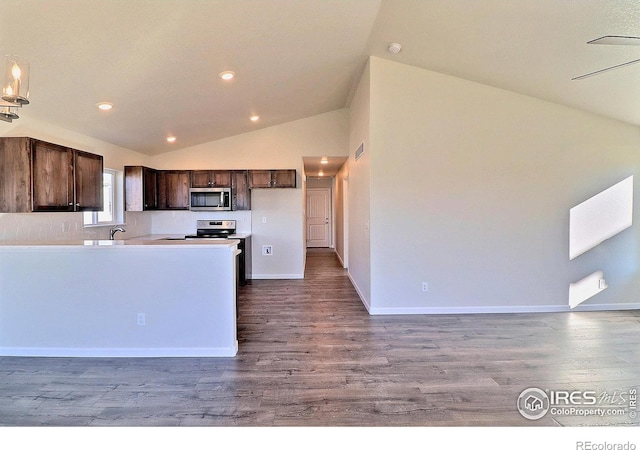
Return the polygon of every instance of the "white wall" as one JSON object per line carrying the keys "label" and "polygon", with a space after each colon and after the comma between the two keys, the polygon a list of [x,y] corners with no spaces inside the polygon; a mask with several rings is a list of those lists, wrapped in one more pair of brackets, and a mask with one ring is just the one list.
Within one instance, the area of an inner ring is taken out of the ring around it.
{"label": "white wall", "polygon": [[[221,244],[189,245],[182,241],[173,245],[62,245],[22,246],[0,245],[0,355],[25,356],[232,356],[237,353],[236,312],[235,245]],[[145,326],[137,325],[138,313],[145,314]]]}
{"label": "white wall", "polygon": [[149,157],[137,152],[101,141],[97,139],[26,117],[22,117],[12,123],[3,123],[0,129],[0,137],[30,137],[104,156],[104,167],[116,170],[123,170],[125,165],[145,165],[149,163]]}
{"label": "white wall", "polygon": [[[249,133],[176,151],[153,157],[149,164],[156,169],[297,169],[297,189],[253,189],[251,199],[252,204],[250,230],[242,230],[252,233],[252,250],[253,278],[302,278],[304,274],[305,254],[305,222],[303,178],[304,170],[302,157],[307,156],[344,156],[348,153],[349,112],[345,108],[277,126],[262,129]],[[176,228],[165,228],[163,224],[168,224],[165,213],[161,223],[155,219],[162,213],[154,213],[153,228],[155,233],[175,232]],[[172,223],[196,222],[192,212],[178,212],[173,215]],[[273,255],[262,256],[262,245],[273,245]]]}
{"label": "white wall", "polygon": [[335,226],[335,247],[337,255],[341,262],[344,268],[348,268],[349,263],[348,258],[348,250],[346,247],[348,243],[348,236],[345,238],[349,228],[347,223],[349,216],[347,209],[349,207],[348,200],[344,198],[348,195],[348,189],[345,193],[345,183],[348,183],[348,163],[345,163],[335,177],[333,189],[334,196],[335,214],[334,220]]}
{"label": "white wall", "polygon": [[[374,105],[370,104],[370,63],[365,70],[350,106],[349,157],[347,161],[349,177],[349,191],[348,195],[349,213],[349,240],[348,244],[349,264],[349,275],[365,306],[369,309],[371,305],[371,277],[370,232],[370,217],[371,213],[370,192],[372,186],[371,169],[370,110]],[[365,150],[363,156],[356,161],[354,155],[356,150],[363,142]]]}
{"label": "white wall", "polygon": [[[610,287],[584,303],[585,308],[620,308],[638,306],[638,254],[637,224],[571,262],[568,255],[569,209],[632,174],[640,183],[640,132],[639,128],[532,98],[445,75],[372,57],[370,63],[371,123],[371,209],[371,313],[537,310],[567,310],[569,284],[601,269]],[[366,184],[367,174],[361,175],[350,159],[350,184]],[[366,246],[362,224],[353,219],[355,240]],[[358,141],[354,134],[359,124],[352,122],[351,152]],[[429,282],[429,292],[421,292],[422,281]],[[359,273],[354,278],[365,286],[366,278]],[[638,218],[638,205],[635,201],[634,225]],[[388,234],[389,229],[398,230],[391,239]],[[362,192],[353,199],[367,199]],[[359,87],[366,89],[366,78]]]}

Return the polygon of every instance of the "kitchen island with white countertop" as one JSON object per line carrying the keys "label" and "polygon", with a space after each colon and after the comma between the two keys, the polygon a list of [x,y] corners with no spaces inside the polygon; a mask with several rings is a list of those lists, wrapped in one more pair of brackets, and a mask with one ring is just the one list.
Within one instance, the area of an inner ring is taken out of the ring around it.
{"label": "kitchen island with white countertop", "polygon": [[111,357],[142,356],[235,356],[238,347],[236,331],[237,265],[238,241],[231,239],[222,241],[146,239],[135,238],[127,240],[61,241],[0,241],[0,356],[90,356]]}

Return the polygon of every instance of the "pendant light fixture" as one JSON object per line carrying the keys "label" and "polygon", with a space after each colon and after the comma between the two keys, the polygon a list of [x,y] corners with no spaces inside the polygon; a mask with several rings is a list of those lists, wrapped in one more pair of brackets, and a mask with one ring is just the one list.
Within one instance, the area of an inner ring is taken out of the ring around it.
{"label": "pendant light fixture", "polygon": [[0,120],[9,122],[20,117],[15,112],[16,109],[25,105],[29,104],[29,62],[22,58],[17,56],[5,56],[5,68],[2,89],[2,95],[0,105]]}
{"label": "pendant light fixture", "polygon": [[11,121],[20,117],[11,109],[15,109],[17,107],[13,104],[5,101],[0,101],[0,120],[7,122],[13,122]]}

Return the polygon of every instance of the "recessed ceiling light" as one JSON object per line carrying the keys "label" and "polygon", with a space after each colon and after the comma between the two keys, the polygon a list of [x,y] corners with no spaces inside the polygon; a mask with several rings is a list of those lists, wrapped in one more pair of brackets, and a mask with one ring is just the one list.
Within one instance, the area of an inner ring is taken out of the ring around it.
{"label": "recessed ceiling light", "polygon": [[323,177],[321,176],[325,176],[324,175],[323,171],[319,171],[318,176]]}
{"label": "recessed ceiling light", "polygon": [[220,78],[226,81],[228,81],[234,78],[235,77],[235,73],[232,71],[224,71],[219,74]]}
{"label": "recessed ceiling light", "polygon": [[260,116],[258,115],[252,115],[250,118],[251,121],[255,122],[259,120]]}
{"label": "recessed ceiling light", "polygon": [[108,102],[100,102],[95,105],[101,110],[106,111],[113,109],[113,104]]}
{"label": "recessed ceiling light", "polygon": [[174,136],[170,136],[166,138],[166,141],[170,143],[172,143],[176,141],[176,137]]}
{"label": "recessed ceiling light", "polygon": [[328,161],[326,157],[323,157],[321,160],[321,164],[328,164]]}

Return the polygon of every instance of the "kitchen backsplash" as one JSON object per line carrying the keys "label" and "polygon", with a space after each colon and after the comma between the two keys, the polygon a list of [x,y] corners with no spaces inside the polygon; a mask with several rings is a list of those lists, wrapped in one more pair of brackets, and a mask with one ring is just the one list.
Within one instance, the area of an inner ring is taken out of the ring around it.
{"label": "kitchen backsplash", "polygon": [[251,211],[200,212],[184,211],[154,211],[145,213],[151,215],[152,229],[152,234],[194,234],[196,231],[196,224],[197,220],[236,220],[236,231],[239,233],[251,233]]}
{"label": "kitchen backsplash", "polygon": [[[48,213],[0,214],[0,240],[36,240],[40,241],[49,240],[86,240],[109,239],[109,226],[89,227],[83,227],[83,214],[76,212],[65,213],[54,212]],[[126,212],[125,217],[125,226],[126,234],[118,233],[117,238],[121,239],[149,234],[151,230],[151,218],[147,213]]]}
{"label": "kitchen backsplash", "polygon": [[[87,240],[108,239],[110,226],[84,227],[82,213],[73,212],[67,213],[53,212],[51,213],[14,213],[6,214],[0,213],[0,240],[6,241],[25,240],[35,240],[39,241],[54,240]],[[116,239],[126,239],[151,234],[191,234],[196,232],[196,221],[200,219],[223,220],[236,220],[236,228],[238,233],[251,233],[251,211],[210,212],[172,211],[149,211],[147,212],[125,212],[125,232],[116,234]]]}

